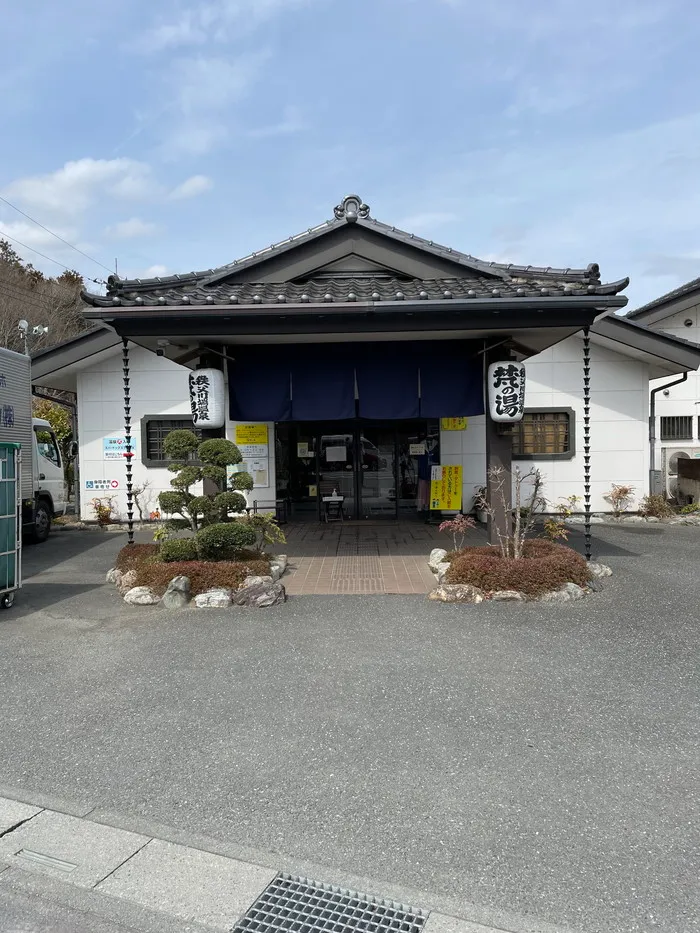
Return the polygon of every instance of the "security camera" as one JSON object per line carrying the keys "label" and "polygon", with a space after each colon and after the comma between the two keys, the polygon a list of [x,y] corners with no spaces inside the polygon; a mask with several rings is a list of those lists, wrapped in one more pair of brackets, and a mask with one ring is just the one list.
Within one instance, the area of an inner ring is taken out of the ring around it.
{"label": "security camera", "polygon": [[689,318],[684,320],[684,324],[686,327],[690,327],[693,326],[693,322],[694,323],[692,319]]}
{"label": "security camera", "polygon": [[668,389],[664,389],[662,394],[666,397],[670,396],[670,390]]}
{"label": "security camera", "polygon": [[167,339],[160,339],[157,342],[157,346],[156,355],[162,358],[165,354],[165,348],[171,344]]}
{"label": "security camera", "polygon": [[29,328],[29,322],[23,319],[18,322],[18,327],[19,331],[26,334]]}

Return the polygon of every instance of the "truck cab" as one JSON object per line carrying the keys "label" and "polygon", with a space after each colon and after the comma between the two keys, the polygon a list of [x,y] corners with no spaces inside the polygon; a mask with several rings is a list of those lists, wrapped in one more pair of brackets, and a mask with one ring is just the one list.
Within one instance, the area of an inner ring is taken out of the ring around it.
{"label": "truck cab", "polygon": [[62,455],[54,432],[49,422],[42,419],[33,418],[32,470],[34,483],[34,496],[32,502],[25,502],[24,523],[32,538],[38,542],[46,540],[50,532],[51,522],[54,517],[65,514],[66,508],[66,501],[64,467]]}

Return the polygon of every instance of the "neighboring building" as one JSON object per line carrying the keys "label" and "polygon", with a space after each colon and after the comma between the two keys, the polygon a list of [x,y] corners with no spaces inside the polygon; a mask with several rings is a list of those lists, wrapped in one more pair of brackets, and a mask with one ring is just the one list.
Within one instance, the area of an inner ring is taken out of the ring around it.
{"label": "neighboring building", "polygon": [[[672,497],[678,493],[678,458],[700,458],[700,374],[696,370],[680,381],[666,379],[654,380],[651,385],[651,397],[654,410],[655,432],[654,481],[657,489]],[[700,345],[700,277],[629,313],[626,319],[643,325],[656,332],[667,334]]]}
{"label": "neighboring building", "polygon": [[[119,438],[124,436],[124,375],[128,378],[135,450],[133,477],[145,512],[156,508],[158,491],[169,488],[170,475],[163,454],[163,438],[170,429],[191,424],[187,376],[198,364],[224,369],[230,408],[223,434],[235,441],[238,424],[265,424],[268,446],[247,448],[257,484],[249,498],[268,508],[281,499],[290,501],[294,518],[318,518],[324,495],[338,490],[349,518],[409,518],[428,506],[426,481],[433,463],[462,466],[463,509],[470,510],[476,486],[486,483],[488,465],[541,469],[548,501],[585,493],[583,328],[590,327],[591,505],[594,512],[610,508],[604,497],[614,483],[633,484],[641,497],[649,486],[649,379],[674,376],[700,366],[700,349],[615,315],[627,302],[621,294],[627,279],[604,285],[595,263],[584,269],[555,269],[484,262],[373,220],[360,199],[350,195],[335,210],[334,219],[219,269],[149,280],[110,279],[107,296],[85,294],[96,329],[34,357],[35,384],[75,391],[78,397],[79,467],[82,517],[91,518],[89,499],[111,488],[125,513],[125,461],[119,454]],[[507,434],[484,412],[485,365],[501,359],[527,362],[526,417]],[[455,419],[467,419],[456,431]]]}

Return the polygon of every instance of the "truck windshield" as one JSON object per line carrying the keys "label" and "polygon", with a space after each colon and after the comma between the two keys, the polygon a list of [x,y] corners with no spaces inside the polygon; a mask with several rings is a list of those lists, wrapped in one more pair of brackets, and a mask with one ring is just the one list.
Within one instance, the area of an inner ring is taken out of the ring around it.
{"label": "truck windshield", "polygon": [[52,433],[44,429],[35,429],[38,450],[39,454],[57,466],[60,466],[60,457],[56,442]]}

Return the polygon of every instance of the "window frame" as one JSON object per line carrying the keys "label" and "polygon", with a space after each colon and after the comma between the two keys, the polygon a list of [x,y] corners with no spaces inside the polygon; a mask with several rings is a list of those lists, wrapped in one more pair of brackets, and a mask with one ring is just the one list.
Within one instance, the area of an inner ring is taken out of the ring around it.
{"label": "window frame", "polygon": [[[677,443],[682,444],[694,440],[694,433],[693,415],[663,415],[659,417],[659,441],[666,443]],[[682,437],[678,436],[664,436],[663,427],[664,421],[671,420],[678,423],[679,419],[686,419],[689,431],[689,436]]]}
{"label": "window frame", "polygon": [[[179,461],[168,459],[154,459],[148,456],[148,429],[149,423],[155,421],[159,422],[172,423],[188,421],[192,424],[192,429],[196,434],[196,430],[191,418],[187,413],[173,415],[153,414],[149,414],[142,416],[140,420],[141,432],[141,462],[147,468],[159,468],[167,470],[170,465]],[[193,465],[197,465],[199,461],[194,459],[187,461]]]}
{"label": "window frame", "polygon": [[[53,429],[45,427],[41,425],[34,425],[33,429],[35,437],[35,444],[38,455],[53,466],[59,469],[63,468],[63,460],[59,443]],[[45,433],[49,435],[53,444],[57,457],[56,461],[45,455],[41,450],[41,442],[39,439],[39,433]]]}
{"label": "window frame", "polygon": [[[568,416],[568,435],[569,449],[561,453],[512,453],[512,460],[517,461],[564,461],[573,459],[576,455],[576,412],[572,407],[541,407],[525,408],[523,415],[552,414],[564,414]],[[523,422],[513,424],[514,430]]]}

